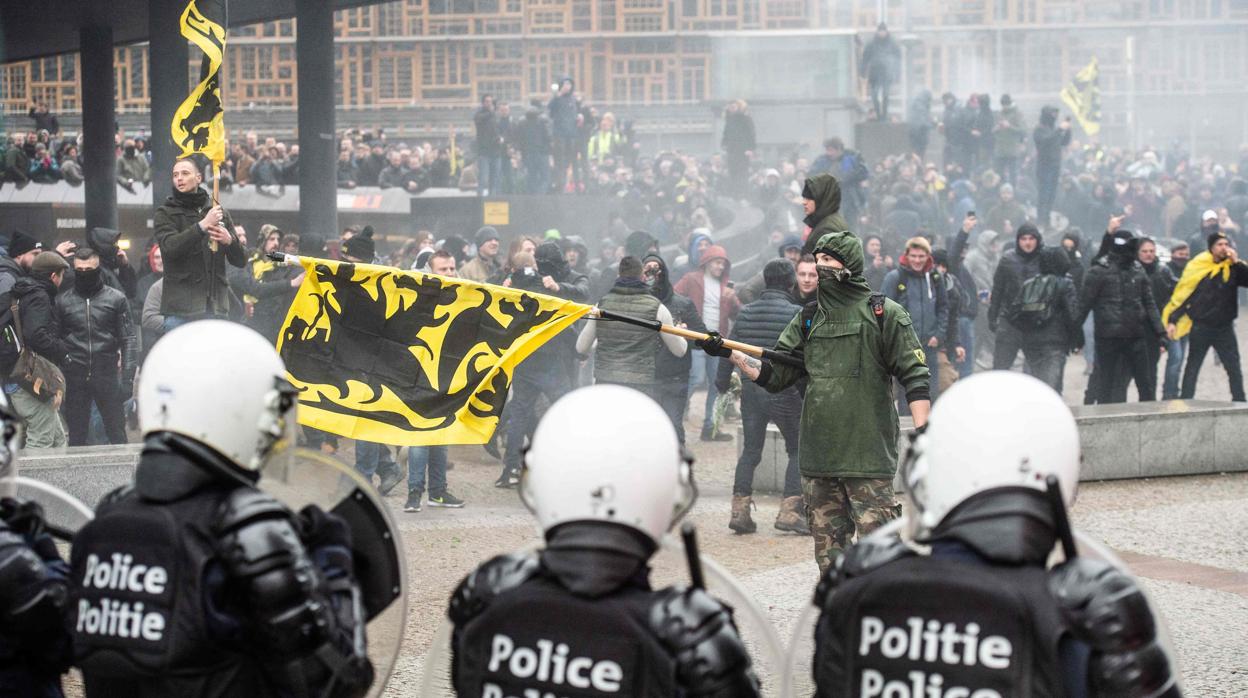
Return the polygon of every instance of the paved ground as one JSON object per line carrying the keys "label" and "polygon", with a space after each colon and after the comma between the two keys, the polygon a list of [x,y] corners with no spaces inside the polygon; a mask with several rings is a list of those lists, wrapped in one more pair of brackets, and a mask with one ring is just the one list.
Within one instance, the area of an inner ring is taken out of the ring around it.
{"label": "paved ground", "polygon": [[[1183,669],[1189,696],[1248,696],[1248,551],[1243,542],[1248,536],[1248,474],[1084,484],[1074,511],[1075,524],[1135,565],[1166,620]],[[463,510],[425,509],[421,514],[398,514],[407,550],[411,582],[404,651],[387,695],[410,695],[423,676],[424,658],[453,586],[481,559],[538,543],[534,522],[513,492],[492,487],[499,468],[479,447],[452,448],[451,489],[469,503]],[[780,501],[773,497],[758,498],[759,534],[736,537],[727,528],[735,445],[695,443],[697,477],[703,494],[691,515],[699,529],[703,550],[737,577],[772,623],[786,648],[817,580],[810,539],[770,529]],[[679,559],[667,555],[660,563],[662,579],[681,581],[684,573]],[[782,669],[765,666],[773,688]],[[396,492],[388,501],[400,508],[404,498]]]}

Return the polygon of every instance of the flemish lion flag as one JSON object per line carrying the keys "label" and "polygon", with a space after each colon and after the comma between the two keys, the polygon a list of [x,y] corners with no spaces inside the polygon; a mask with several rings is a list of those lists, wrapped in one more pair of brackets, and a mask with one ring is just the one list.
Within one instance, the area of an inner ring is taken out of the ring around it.
{"label": "flemish lion flag", "polygon": [[[180,18],[181,34],[200,49],[204,55],[201,65],[200,81],[176,111],[171,124],[172,139],[182,149],[181,158],[195,153],[201,153],[214,163],[222,163],[225,158],[225,144],[223,115],[219,79],[226,41],[225,20],[225,0],[191,0]],[[202,12],[197,4],[201,4],[209,12]]]}
{"label": "flemish lion flag", "polygon": [[305,276],[279,336],[278,347],[293,385],[300,391],[300,423],[346,437],[395,445],[484,444],[496,428],[515,367],[543,344],[593,309],[589,306],[524,291],[378,266],[300,257]]}
{"label": "flemish lion flag", "polygon": [[1100,92],[1098,81],[1099,69],[1097,60],[1094,56],[1090,63],[1074,75],[1073,81],[1062,90],[1060,95],[1063,102],[1073,113],[1083,130],[1090,136],[1098,135],[1100,129],[1101,111],[1099,100]]}

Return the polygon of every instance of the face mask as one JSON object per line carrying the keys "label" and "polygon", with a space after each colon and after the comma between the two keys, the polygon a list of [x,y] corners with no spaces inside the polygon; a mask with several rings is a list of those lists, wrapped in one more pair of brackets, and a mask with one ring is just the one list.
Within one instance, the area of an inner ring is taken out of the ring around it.
{"label": "face mask", "polygon": [[829,281],[833,281],[837,283],[843,283],[849,280],[852,276],[852,272],[845,268],[836,268],[819,265],[816,269],[820,282]]}
{"label": "face mask", "polygon": [[75,289],[83,294],[90,294],[98,290],[101,284],[101,273],[99,267],[88,270],[76,270],[74,273],[74,281]]}

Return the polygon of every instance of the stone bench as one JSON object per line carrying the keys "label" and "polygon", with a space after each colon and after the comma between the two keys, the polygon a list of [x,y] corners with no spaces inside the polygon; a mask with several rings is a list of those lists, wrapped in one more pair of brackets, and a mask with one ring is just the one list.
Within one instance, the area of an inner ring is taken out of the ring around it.
{"label": "stone bench", "polygon": [[[1174,400],[1161,402],[1071,407],[1079,427],[1083,456],[1081,480],[1088,481],[1248,471],[1248,457],[1242,445],[1248,432],[1248,405],[1211,401]],[[754,488],[758,493],[782,493],[787,459],[783,440],[775,425],[769,425],[761,461],[755,472]],[[912,425],[910,418],[902,418],[898,453],[904,455]],[[736,442],[739,455],[744,438],[739,425]]]}

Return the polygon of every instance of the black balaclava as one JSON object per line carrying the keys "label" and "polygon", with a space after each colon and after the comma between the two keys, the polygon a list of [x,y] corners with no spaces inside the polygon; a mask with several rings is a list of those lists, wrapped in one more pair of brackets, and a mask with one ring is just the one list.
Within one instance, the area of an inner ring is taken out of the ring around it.
{"label": "black balaclava", "polygon": [[1136,260],[1138,251],[1139,241],[1131,231],[1121,229],[1114,232],[1111,237],[1108,253],[1111,261],[1119,267],[1128,267]]}
{"label": "black balaclava", "polygon": [[102,271],[100,267],[95,268],[87,270],[75,270],[73,279],[75,289],[82,297],[91,297],[103,287]]}

